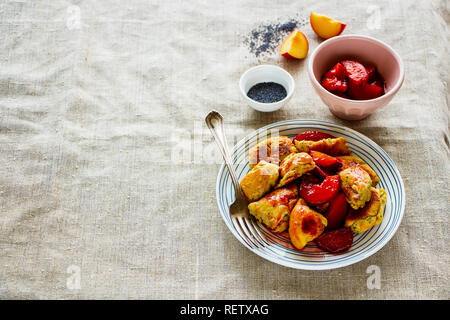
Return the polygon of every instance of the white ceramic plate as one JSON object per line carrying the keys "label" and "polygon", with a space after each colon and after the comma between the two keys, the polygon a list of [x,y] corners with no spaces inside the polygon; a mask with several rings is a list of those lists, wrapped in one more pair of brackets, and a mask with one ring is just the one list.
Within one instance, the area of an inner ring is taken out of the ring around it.
{"label": "white ceramic plate", "polygon": [[248,247],[234,227],[229,216],[229,206],[234,200],[235,196],[230,175],[224,164],[220,168],[216,185],[216,193],[218,205],[223,219],[230,230],[241,243],[256,254],[272,262],[292,268],[310,270],[322,270],[343,267],[360,261],[370,256],[382,248],[394,235],[402,220],[405,204],[405,193],[402,179],[394,162],[381,147],[365,136],[351,129],[333,123],[317,120],[289,120],[268,125],[250,134],[235,145],[231,152],[234,166],[240,181],[249,171],[248,150],[269,135],[277,134],[292,137],[304,131],[315,130],[346,138],[347,142],[352,153],[364,160],[379,176],[380,182],[377,187],[387,190],[387,202],[382,223],[361,234],[355,234],[353,245],[348,251],[342,254],[329,254],[316,247],[314,242],[310,242],[303,250],[295,250],[290,243],[287,234],[275,234],[270,232],[261,224],[256,224],[266,240],[266,246],[255,249]]}

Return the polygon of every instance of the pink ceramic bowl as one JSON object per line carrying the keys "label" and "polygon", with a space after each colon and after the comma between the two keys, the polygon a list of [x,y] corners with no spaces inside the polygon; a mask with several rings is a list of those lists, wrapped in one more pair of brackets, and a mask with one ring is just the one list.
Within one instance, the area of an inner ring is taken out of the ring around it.
{"label": "pink ceramic bowl", "polygon": [[[315,90],[319,95],[322,101],[329,107],[330,111],[338,117],[349,120],[359,120],[364,118],[374,112],[379,108],[388,104],[400,88],[404,79],[404,67],[403,62],[399,55],[388,45],[381,41],[368,36],[356,35],[344,35],[335,37],[325,41],[318,46],[309,59],[308,71],[311,82]],[[368,100],[353,100],[339,97],[328,91],[320,84],[321,77],[338,62],[346,58],[354,59],[362,63],[366,63],[374,65],[385,81],[385,94],[377,98]]]}

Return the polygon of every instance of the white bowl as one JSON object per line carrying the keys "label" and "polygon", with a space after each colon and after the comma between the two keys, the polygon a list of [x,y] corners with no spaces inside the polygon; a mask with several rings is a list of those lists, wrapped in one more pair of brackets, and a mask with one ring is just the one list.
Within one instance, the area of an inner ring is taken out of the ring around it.
{"label": "white bowl", "polygon": [[[235,200],[235,193],[229,172],[223,163],[217,176],[216,191],[217,201],[221,215],[227,226],[235,237],[246,247],[258,255],[270,261],[292,268],[310,270],[324,270],[342,267],[364,260],[379,250],[392,238],[400,224],[404,213],[405,205],[405,190],[401,176],[394,162],[382,148],[367,137],[347,127],[320,120],[286,120],[265,126],[249,134],[236,144],[230,152],[234,168],[240,181],[250,171],[248,153],[249,149],[275,132],[281,135],[293,138],[298,134],[305,131],[314,130],[330,134],[336,137],[344,137],[354,155],[358,156],[374,170],[380,179],[378,186],[386,190],[387,194],[387,201],[382,222],[376,226],[363,233],[355,234],[352,246],[347,252],[340,254],[333,254],[325,252],[316,246],[314,242],[309,242],[303,250],[298,250],[293,247],[287,234],[272,233],[261,223],[251,220],[251,222],[261,238],[267,245],[255,248],[248,245],[249,240],[238,231],[230,216],[229,205]],[[387,257],[386,250],[379,258]]]}
{"label": "white bowl", "polygon": [[[290,74],[282,68],[274,65],[258,65],[260,66],[253,67],[247,70],[241,77],[239,83],[241,94],[247,102],[253,109],[263,112],[271,112],[279,109],[288,102],[294,93],[295,85],[294,80]],[[283,100],[271,103],[264,103],[256,101],[248,97],[247,94],[251,87],[259,83],[263,83],[264,82],[274,82],[280,84],[286,89],[287,95]]]}

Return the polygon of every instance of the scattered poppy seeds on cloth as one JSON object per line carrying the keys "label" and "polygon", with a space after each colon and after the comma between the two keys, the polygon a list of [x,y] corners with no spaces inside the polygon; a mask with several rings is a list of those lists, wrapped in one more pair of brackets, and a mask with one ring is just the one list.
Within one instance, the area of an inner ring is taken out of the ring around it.
{"label": "scattered poppy seeds on cloth", "polygon": [[262,54],[271,54],[276,52],[283,39],[291,32],[295,29],[305,26],[307,22],[307,20],[303,18],[293,18],[283,23],[262,24],[253,29],[246,38],[244,42],[248,47],[251,53],[258,57]]}

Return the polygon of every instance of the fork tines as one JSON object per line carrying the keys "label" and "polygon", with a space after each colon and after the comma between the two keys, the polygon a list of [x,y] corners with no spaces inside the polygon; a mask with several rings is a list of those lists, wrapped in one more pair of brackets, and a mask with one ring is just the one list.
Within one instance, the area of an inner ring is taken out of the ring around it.
{"label": "fork tines", "polygon": [[250,219],[241,217],[233,217],[232,220],[235,228],[242,238],[250,248],[264,247],[268,244],[264,241],[264,238],[259,231],[257,227],[253,223]]}

